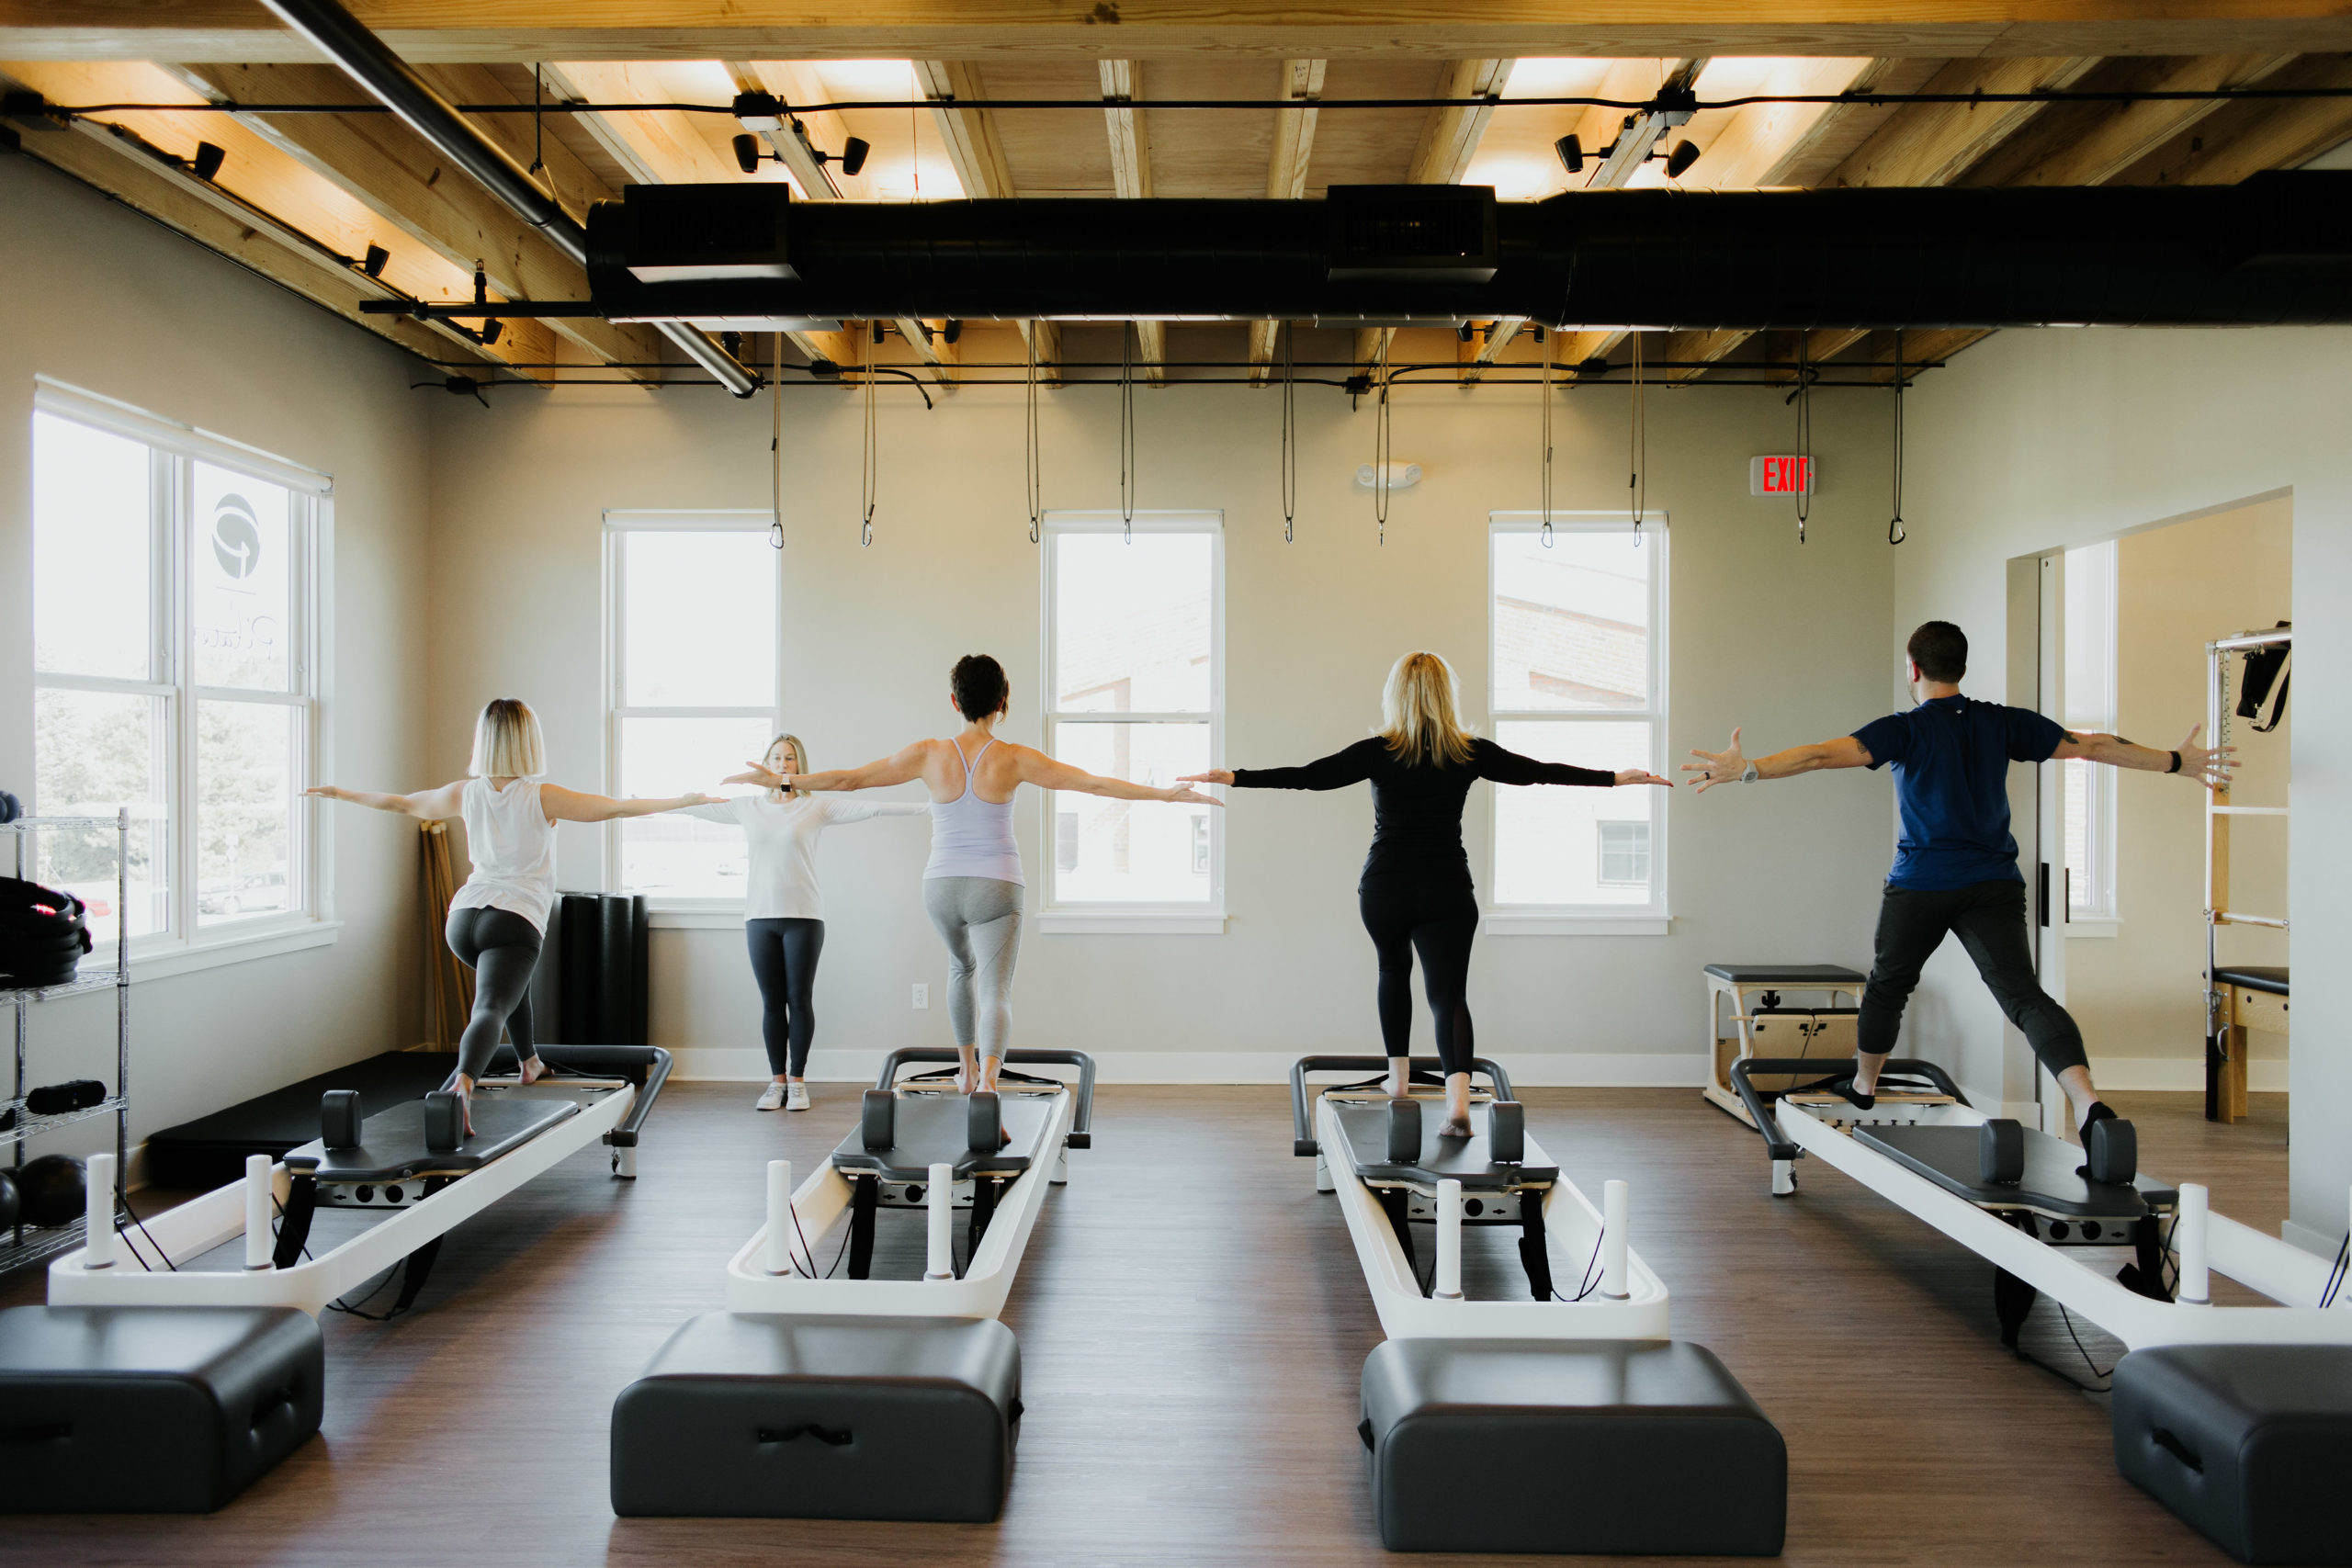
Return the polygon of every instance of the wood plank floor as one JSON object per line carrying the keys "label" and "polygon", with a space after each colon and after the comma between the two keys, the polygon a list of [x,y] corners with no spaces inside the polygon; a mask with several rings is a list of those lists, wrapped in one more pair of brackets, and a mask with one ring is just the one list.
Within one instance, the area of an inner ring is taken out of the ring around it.
{"label": "wood plank floor", "polygon": [[[228,1509],[211,1517],[19,1517],[0,1528],[0,1563],[558,1564],[1338,1564],[1380,1560],[1355,1432],[1358,1369],[1380,1337],[1339,1212],[1292,1155],[1284,1092],[1262,1088],[1102,1089],[1092,1150],[1072,1156],[1073,1181],[1049,1199],[1006,1318],[1022,1340],[1027,1408],[1009,1510],[993,1527],[616,1519],[606,1503],[607,1419],[613,1399],[681,1320],[720,1306],[724,1259],[760,1222],[762,1160],[787,1156],[804,1172],[854,1122],[854,1094],[829,1085],[808,1115],[755,1115],[748,1085],[673,1085],[649,1124],[638,1183],[610,1181],[600,1153],[584,1153],[452,1235],[419,1311],[390,1325],[328,1314],[329,1388],[325,1433]],[[1684,1090],[1529,1090],[1531,1130],[1588,1193],[1611,1176],[1633,1183],[1634,1243],[1670,1285],[1676,1332],[1720,1353],[1786,1434],[1792,1462],[1787,1562],[1803,1564],[2206,1563],[2226,1559],[2114,1472],[2104,1404],[2004,1353],[1996,1341],[1986,1265],[1831,1170],[1812,1163],[1794,1200],[1772,1201],[1756,1136]],[[2249,1122],[2210,1127],[2188,1095],[2123,1095],[2150,1169],[2212,1183],[2217,1209],[2269,1229],[2285,1213],[2285,1096],[2255,1096]],[[2086,1371],[2046,1303],[2029,1333],[2052,1364]],[[0,1305],[41,1299],[36,1273],[0,1282]],[[2084,1336],[2102,1369],[2117,1347]],[[1704,1506],[1706,1477],[1691,1475],[1692,1506]]]}

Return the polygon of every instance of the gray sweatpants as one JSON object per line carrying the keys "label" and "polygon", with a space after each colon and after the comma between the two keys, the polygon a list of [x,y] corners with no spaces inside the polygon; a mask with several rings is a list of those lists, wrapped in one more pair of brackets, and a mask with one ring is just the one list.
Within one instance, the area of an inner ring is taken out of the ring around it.
{"label": "gray sweatpants", "polygon": [[981,877],[935,877],[924,882],[924,907],[949,950],[951,960],[948,999],[951,1024],[958,1046],[977,1044],[980,1055],[1002,1059],[1009,1043],[1011,1021],[1010,994],[1019,951],[1023,887],[1018,883]]}

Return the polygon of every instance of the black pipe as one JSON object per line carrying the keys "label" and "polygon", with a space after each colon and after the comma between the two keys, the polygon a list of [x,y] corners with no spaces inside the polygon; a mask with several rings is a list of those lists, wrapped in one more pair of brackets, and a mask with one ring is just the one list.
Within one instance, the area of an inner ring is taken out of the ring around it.
{"label": "black pipe", "polygon": [[[537,183],[519,163],[482,136],[459,112],[336,0],[263,0],[283,22],[312,43],[434,147],[542,233],[575,264],[586,265],[588,235]],[[700,331],[678,321],[663,321],[659,329],[693,360],[740,396],[750,396],[760,380]]]}
{"label": "black pipe", "polygon": [[1637,325],[1647,329],[1986,328],[2056,324],[2317,324],[2352,321],[2352,172],[2262,174],[2236,186],[1570,192],[1540,203],[1500,203],[1483,186],[1335,187],[1324,201],[1041,199],[897,204],[793,202],[779,185],[636,186],[590,213],[591,294],[616,320],[843,318],[1310,320],[1327,326],[1382,326],[1518,317],[1558,327]]}

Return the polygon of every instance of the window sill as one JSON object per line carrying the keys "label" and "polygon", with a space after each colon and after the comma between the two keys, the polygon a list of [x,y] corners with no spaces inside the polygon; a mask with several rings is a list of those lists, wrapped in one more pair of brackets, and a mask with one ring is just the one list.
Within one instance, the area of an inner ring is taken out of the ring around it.
{"label": "window sill", "polygon": [[680,903],[666,908],[650,904],[648,913],[649,928],[652,930],[729,931],[740,930],[745,923],[744,902],[735,901],[728,904]]}
{"label": "window sill", "polygon": [[[298,925],[206,940],[194,944],[164,948],[145,955],[134,938],[130,967],[133,985],[231,964],[335,944],[343,921],[317,920]],[[111,964],[111,948],[102,947],[85,961],[96,965],[101,953]]]}
{"label": "window sill", "polygon": [[1039,912],[1035,918],[1036,930],[1045,934],[1161,934],[1225,935],[1227,917],[1219,912],[1190,912],[1057,909]]}
{"label": "window sill", "polygon": [[2069,919],[2065,927],[2065,936],[2070,939],[2114,939],[2120,936],[2120,920],[2113,919]]}
{"label": "window sill", "polygon": [[1481,920],[1482,933],[1497,937],[1564,936],[1666,936],[1670,934],[1670,916],[1645,914],[1593,915],[1544,912],[1487,912]]}

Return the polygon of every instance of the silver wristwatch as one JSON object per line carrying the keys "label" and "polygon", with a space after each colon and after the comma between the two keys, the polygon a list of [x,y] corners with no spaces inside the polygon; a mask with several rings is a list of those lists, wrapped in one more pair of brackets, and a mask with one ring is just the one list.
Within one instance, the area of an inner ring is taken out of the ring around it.
{"label": "silver wristwatch", "polygon": [[1758,781],[1760,775],[1756,762],[1749,761],[1738,781],[1744,784],[1751,784]]}

